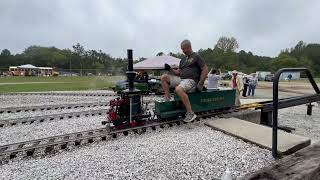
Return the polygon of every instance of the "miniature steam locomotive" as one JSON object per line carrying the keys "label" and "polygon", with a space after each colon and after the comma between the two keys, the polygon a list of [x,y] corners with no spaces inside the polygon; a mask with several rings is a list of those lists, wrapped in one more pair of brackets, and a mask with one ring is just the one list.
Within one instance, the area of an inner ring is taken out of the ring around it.
{"label": "miniature steam locomotive", "polygon": [[[102,123],[114,129],[122,129],[133,128],[138,126],[142,126],[155,121],[165,121],[184,117],[186,111],[183,104],[180,99],[175,93],[173,101],[155,101],[155,108],[153,112],[148,110],[147,106],[144,106],[143,101],[143,95],[145,91],[134,88],[134,79],[136,74],[133,70],[133,65],[132,50],[128,49],[128,71],[126,72],[128,80],[128,89],[122,90],[119,97],[110,101],[110,108],[107,114],[107,120]],[[208,90],[200,92],[188,93],[189,98],[193,111],[198,114],[210,112],[230,110],[234,108],[235,102],[235,90],[228,88],[223,88],[225,89]]]}

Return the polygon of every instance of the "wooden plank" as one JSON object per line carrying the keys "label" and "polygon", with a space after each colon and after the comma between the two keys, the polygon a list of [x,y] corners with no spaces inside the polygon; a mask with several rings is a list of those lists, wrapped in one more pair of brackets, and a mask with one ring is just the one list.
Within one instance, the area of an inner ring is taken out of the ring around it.
{"label": "wooden plank", "polygon": [[320,141],[311,146],[301,150],[289,156],[285,157],[277,162],[270,166],[249,174],[248,174],[243,177],[237,179],[241,180],[247,180],[274,179],[279,180],[277,179],[290,180],[320,180]]}

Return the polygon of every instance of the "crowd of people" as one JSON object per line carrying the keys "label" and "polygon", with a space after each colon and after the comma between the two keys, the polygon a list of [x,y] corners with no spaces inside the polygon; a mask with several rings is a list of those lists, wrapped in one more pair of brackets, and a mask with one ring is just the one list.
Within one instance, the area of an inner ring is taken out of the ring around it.
{"label": "crowd of people", "polygon": [[[252,76],[245,75],[242,79],[238,76],[238,72],[234,70],[233,72],[232,70],[232,75],[230,87],[242,87],[238,90],[241,91],[242,91],[242,96],[245,97],[250,96],[254,96],[255,94],[255,90],[258,83],[258,79],[256,76],[256,74],[252,74]],[[217,89],[218,87],[218,81],[222,79],[221,75],[221,71],[219,68],[218,71],[212,68],[209,73],[208,76],[208,83],[207,88],[210,89]]]}

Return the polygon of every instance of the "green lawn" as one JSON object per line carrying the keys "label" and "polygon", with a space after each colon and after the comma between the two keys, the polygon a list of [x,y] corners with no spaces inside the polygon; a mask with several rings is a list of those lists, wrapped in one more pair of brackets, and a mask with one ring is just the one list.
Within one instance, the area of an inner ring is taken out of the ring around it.
{"label": "green lawn", "polygon": [[114,83],[118,80],[126,78],[122,76],[91,76],[81,77],[76,77],[0,77],[0,93],[13,92],[25,92],[48,91],[54,91],[83,90],[106,89],[110,89],[110,87],[114,85]]}

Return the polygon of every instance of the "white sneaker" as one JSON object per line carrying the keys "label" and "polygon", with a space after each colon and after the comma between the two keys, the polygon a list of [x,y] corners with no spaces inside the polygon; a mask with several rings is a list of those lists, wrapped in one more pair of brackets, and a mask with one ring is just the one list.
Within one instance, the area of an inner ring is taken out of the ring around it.
{"label": "white sneaker", "polygon": [[197,116],[196,115],[194,112],[187,112],[184,120],[182,121],[187,122],[191,122],[196,119]]}

